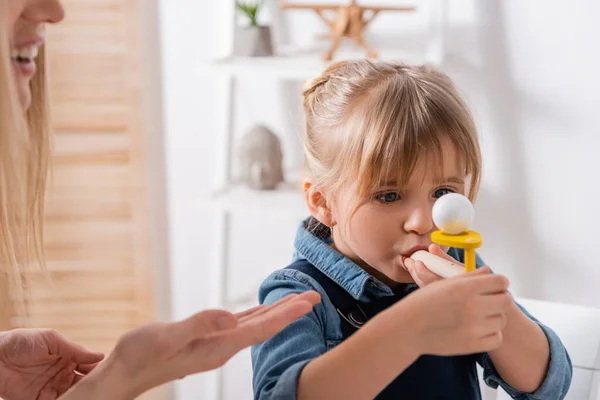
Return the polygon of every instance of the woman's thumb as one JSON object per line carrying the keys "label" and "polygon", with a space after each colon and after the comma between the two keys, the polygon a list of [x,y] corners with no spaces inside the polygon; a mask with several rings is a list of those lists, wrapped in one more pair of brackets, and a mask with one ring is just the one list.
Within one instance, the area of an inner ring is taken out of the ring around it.
{"label": "woman's thumb", "polygon": [[99,362],[104,359],[104,354],[102,353],[89,350],[78,344],[70,341],[62,335],[55,331],[49,331],[47,334],[46,340],[52,343],[58,350],[59,355],[64,356],[70,356],[71,360],[79,364],[91,364]]}

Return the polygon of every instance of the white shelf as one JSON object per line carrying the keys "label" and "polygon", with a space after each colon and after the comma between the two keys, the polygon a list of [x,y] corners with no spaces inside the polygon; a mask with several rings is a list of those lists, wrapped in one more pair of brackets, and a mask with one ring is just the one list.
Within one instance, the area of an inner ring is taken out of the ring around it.
{"label": "white shelf", "polygon": [[239,185],[233,185],[224,189],[214,192],[207,200],[208,204],[212,207],[228,211],[245,211],[278,212],[291,213],[294,215],[303,215],[308,213],[303,194],[299,183],[284,182],[276,190],[254,190],[245,186]]}
{"label": "white shelf", "polygon": [[[341,60],[366,58],[363,52],[357,51],[339,51],[332,62],[322,61],[322,51],[303,52],[299,51],[282,51],[271,57],[232,57],[216,60],[209,66],[207,72],[227,74],[234,77],[243,76],[255,76],[264,75],[275,78],[293,80],[305,80],[318,76],[330,63]],[[419,64],[427,62],[435,62],[435,60],[427,57],[425,53],[402,51],[382,51],[377,58],[381,60],[393,60]]]}

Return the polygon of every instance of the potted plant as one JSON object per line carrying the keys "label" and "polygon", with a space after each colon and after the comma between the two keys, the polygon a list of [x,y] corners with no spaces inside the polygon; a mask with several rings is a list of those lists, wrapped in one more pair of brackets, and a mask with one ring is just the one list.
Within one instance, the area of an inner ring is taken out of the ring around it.
{"label": "potted plant", "polygon": [[236,9],[244,15],[248,20],[248,25],[242,27],[238,26],[236,32],[234,52],[236,56],[258,57],[273,56],[273,48],[271,36],[271,30],[269,26],[261,25],[258,21],[258,15],[263,5],[264,0],[236,0]]}

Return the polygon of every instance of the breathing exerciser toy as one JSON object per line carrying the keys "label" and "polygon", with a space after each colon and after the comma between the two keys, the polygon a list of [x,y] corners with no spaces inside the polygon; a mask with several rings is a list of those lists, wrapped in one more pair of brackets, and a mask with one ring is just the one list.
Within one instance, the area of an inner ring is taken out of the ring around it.
{"label": "breathing exerciser toy", "polygon": [[476,270],[476,262],[475,249],[481,246],[482,240],[479,233],[469,229],[474,217],[474,207],[468,198],[458,193],[450,193],[439,198],[435,203],[432,210],[432,217],[435,224],[439,229],[431,234],[432,241],[438,245],[464,249],[464,268],[458,264],[434,255],[424,250],[419,250],[411,255],[412,259],[422,261],[429,270],[445,278]]}

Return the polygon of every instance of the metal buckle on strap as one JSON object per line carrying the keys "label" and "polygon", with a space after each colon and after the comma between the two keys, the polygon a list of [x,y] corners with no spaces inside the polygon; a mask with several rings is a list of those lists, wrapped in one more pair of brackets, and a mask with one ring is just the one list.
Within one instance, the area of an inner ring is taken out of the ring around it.
{"label": "metal buckle on strap", "polygon": [[365,313],[359,305],[357,304],[355,309],[352,310],[346,315],[337,308],[336,309],[342,318],[352,326],[358,329],[362,326],[367,322],[367,317]]}

